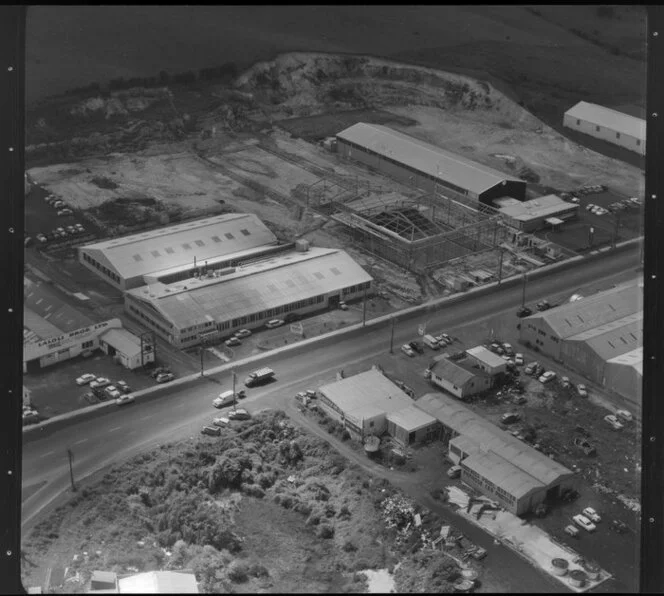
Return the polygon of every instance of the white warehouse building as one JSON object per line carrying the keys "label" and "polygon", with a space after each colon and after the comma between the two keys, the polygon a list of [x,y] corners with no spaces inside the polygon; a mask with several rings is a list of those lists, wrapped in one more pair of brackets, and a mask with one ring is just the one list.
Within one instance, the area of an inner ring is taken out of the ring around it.
{"label": "white warehouse building", "polygon": [[563,126],[611,143],[635,152],[645,156],[646,148],[646,121],[619,111],[587,102],[581,101],[564,113]]}

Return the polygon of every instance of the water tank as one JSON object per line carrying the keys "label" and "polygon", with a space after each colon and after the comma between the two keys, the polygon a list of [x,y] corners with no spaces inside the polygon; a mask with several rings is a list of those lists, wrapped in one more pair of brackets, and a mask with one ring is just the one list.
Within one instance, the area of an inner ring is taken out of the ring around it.
{"label": "water tank", "polygon": [[297,252],[306,252],[309,250],[310,244],[308,240],[304,239],[300,239],[295,242],[295,248]]}

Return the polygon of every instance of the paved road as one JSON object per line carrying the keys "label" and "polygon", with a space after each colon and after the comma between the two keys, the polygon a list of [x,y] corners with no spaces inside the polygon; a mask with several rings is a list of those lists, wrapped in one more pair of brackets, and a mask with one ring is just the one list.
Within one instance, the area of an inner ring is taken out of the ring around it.
{"label": "paved road", "polygon": [[[111,409],[97,418],[85,420],[53,432],[45,437],[27,438],[23,448],[23,518],[24,530],[28,528],[39,512],[62,497],[70,484],[66,449],[71,448],[75,456],[74,469],[77,478],[83,478],[114,462],[118,462],[162,442],[173,441],[198,434],[203,423],[210,420],[214,413],[210,402],[219,391],[230,387],[231,379],[226,376],[218,378],[207,378],[185,388],[173,387],[158,398],[136,403],[125,408]],[[337,343],[303,354],[284,354],[265,358],[277,372],[277,383],[258,389],[251,389],[245,403],[255,410],[266,407],[286,408],[294,393],[330,381],[339,369],[365,368],[389,350],[390,334],[389,326],[369,328],[362,338],[340,339]],[[604,279],[613,279],[627,271],[635,269],[635,251],[627,251],[595,262],[583,263],[575,269],[534,280],[528,283],[528,301],[532,302],[559,293],[572,292],[586,284]],[[505,312],[510,317],[521,300],[521,286],[496,290],[491,296],[471,299],[445,308],[427,315],[432,326],[451,329]],[[558,587],[546,585],[544,577],[510,551],[504,549],[505,563],[515,566],[505,568],[506,580],[510,575],[507,569],[518,568],[520,581],[544,591]],[[413,335],[417,320],[401,320],[396,326],[394,339],[395,353],[391,358],[402,358],[396,349]],[[237,372],[240,379],[257,364],[238,367]],[[399,479],[398,485],[407,485]],[[520,575],[531,572],[527,578]]]}

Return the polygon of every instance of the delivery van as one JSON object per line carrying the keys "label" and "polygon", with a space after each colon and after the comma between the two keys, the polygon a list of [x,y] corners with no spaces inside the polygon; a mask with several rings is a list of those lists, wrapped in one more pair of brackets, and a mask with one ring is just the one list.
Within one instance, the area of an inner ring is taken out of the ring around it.
{"label": "delivery van", "polygon": [[432,336],[427,334],[423,336],[423,343],[433,350],[437,350],[441,347],[440,346],[437,340]]}

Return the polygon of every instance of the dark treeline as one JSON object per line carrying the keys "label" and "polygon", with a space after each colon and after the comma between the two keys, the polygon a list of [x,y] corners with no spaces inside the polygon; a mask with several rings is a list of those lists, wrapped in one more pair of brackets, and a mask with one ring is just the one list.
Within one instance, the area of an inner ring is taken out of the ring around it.
{"label": "dark treeline", "polygon": [[237,75],[238,70],[236,63],[225,63],[219,66],[186,71],[180,73],[172,74],[162,70],[157,76],[145,77],[134,77],[126,79],[122,77],[112,79],[105,85],[95,82],[88,85],[67,90],[65,94],[70,95],[93,92],[101,93],[129,89],[135,87],[158,87],[173,84],[190,84],[198,81],[210,81],[231,82]]}

